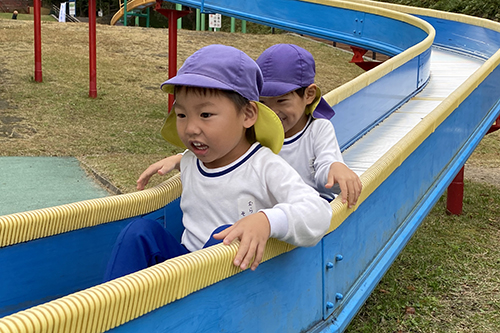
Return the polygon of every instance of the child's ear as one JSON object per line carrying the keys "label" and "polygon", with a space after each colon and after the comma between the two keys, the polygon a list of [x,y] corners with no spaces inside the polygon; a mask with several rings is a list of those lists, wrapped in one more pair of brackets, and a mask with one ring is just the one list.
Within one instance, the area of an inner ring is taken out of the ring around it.
{"label": "child's ear", "polygon": [[308,105],[312,103],[316,97],[317,89],[317,85],[313,83],[313,84],[310,85],[305,89],[304,96],[306,100],[306,104]]}
{"label": "child's ear", "polygon": [[244,116],[245,116],[244,121],[244,126],[245,128],[249,128],[253,126],[257,120],[258,114],[258,107],[256,103],[252,101],[248,102],[243,108]]}

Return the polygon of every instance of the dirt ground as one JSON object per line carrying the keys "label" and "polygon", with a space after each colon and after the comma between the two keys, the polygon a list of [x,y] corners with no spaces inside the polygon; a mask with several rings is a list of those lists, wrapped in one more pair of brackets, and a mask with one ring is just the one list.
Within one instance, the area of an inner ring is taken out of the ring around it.
{"label": "dirt ground", "polygon": [[484,183],[496,186],[496,187],[500,188],[500,167],[493,168],[489,167],[476,166],[468,164],[465,165],[464,175],[465,179],[474,182]]}

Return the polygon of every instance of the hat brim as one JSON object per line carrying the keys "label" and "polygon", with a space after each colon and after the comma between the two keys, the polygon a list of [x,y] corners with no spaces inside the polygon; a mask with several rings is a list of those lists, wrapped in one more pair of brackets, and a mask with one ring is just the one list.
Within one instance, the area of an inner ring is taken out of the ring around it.
{"label": "hat brim", "polygon": [[[281,122],[279,118],[270,108],[259,102],[254,101],[258,107],[258,116],[254,126],[256,140],[264,146],[268,147],[276,154],[278,154],[282,147],[284,140],[284,130]],[[186,149],[186,147],[180,138],[177,131],[176,122],[175,106],[174,105],[161,130],[162,137],[168,142],[180,148]]]}
{"label": "hat brim", "polygon": [[330,120],[334,115],[335,113],[333,109],[322,97],[322,92],[318,86],[316,89],[316,96],[312,103],[306,106],[305,112],[307,115],[311,114],[315,118],[321,118]]}
{"label": "hat brim", "polygon": [[263,85],[262,89],[260,93],[260,96],[265,97],[272,97],[281,96],[286,94],[290,92],[301,88],[302,87],[294,84],[282,82],[277,82],[267,81],[262,84]]}
{"label": "hat brim", "polygon": [[318,119],[320,118],[330,120],[335,114],[335,112],[331,106],[321,97],[318,104],[314,110],[312,116],[313,114],[313,117]]}
{"label": "hat brim", "polygon": [[197,74],[181,74],[170,79],[166,81],[161,85],[161,89],[167,93],[174,94],[175,86],[187,86],[196,87],[209,88],[234,91],[233,88],[215,79],[205,76]]}

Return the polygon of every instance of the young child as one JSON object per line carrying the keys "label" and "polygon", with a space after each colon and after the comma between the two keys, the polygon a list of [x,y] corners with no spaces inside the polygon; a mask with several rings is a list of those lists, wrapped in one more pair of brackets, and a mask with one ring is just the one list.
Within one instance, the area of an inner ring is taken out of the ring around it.
{"label": "young child", "polygon": [[265,50],[256,61],[263,74],[264,82],[260,97],[260,101],[269,107],[280,117],[285,133],[285,138],[283,147],[279,154],[300,174],[305,182],[317,190],[325,199],[332,200],[334,195],[331,189],[334,184],[338,183],[341,191],[343,204],[348,202],[349,207],[355,205],[360,194],[362,185],[358,176],[344,164],[333,126],[329,120],[334,114],[333,110],[321,96],[321,91],[314,82],[315,74],[315,62],[313,56],[306,50],[296,45],[290,44],[276,44]]}
{"label": "young child", "polygon": [[[335,197],[332,188],[334,184],[338,184],[342,195],[342,202],[351,207],[355,205],[362,189],[362,185],[358,176],[345,165],[336,137],[334,128],[329,120],[333,117],[334,111],[321,96],[321,91],[314,82],[315,74],[315,62],[313,57],[307,50],[292,44],[277,44],[265,50],[256,60],[263,74],[264,82],[260,97],[260,101],[267,105],[280,117],[285,133],[285,139],[283,147],[279,154],[298,172],[306,183],[316,189],[322,197],[330,201]],[[142,191],[152,175],[156,173],[164,175],[174,169],[182,155],[174,155],[153,164],[142,173],[137,182],[137,189]]]}
{"label": "young child", "polygon": [[182,185],[181,207],[185,229],[180,243],[156,222],[140,218],[133,221],[121,232],[115,245],[105,276],[106,281],[155,264],[167,259],[194,251],[221,241],[226,245],[238,238],[241,242],[233,263],[244,270],[251,264],[251,269],[255,270],[261,261],[268,238],[273,237],[297,246],[314,246],[330,227],[331,208],[325,200],[321,199],[316,191],[304,183],[298,173],[277,154],[283,144],[283,128],[276,114],[263,104],[257,102],[262,84],[262,74],[256,63],[243,52],[232,47],[220,45],[211,45],[201,49],[188,58],[176,76],[162,84],[163,91],[175,94],[176,99],[172,110],[166,120],[161,132],[166,141],[187,149],[178,163],[179,156],[173,156],[170,167],[180,169]]}

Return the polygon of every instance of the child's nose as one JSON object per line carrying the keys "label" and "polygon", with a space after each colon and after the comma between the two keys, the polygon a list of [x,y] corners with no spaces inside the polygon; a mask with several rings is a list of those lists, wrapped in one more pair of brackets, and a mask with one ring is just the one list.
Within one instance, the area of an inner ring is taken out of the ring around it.
{"label": "child's nose", "polygon": [[197,121],[195,120],[188,120],[186,126],[186,133],[190,135],[200,134],[200,128]]}

